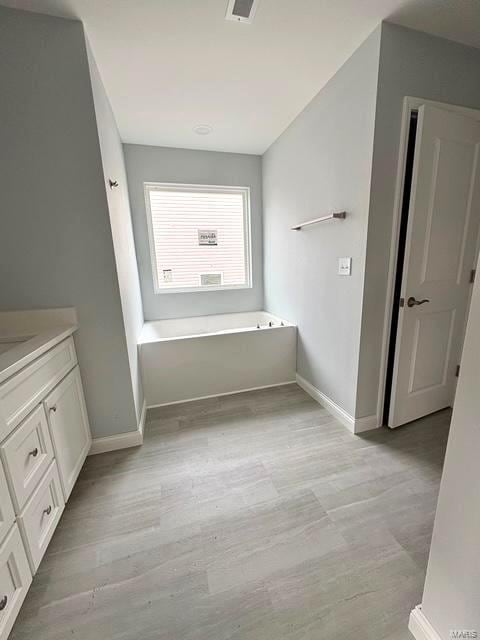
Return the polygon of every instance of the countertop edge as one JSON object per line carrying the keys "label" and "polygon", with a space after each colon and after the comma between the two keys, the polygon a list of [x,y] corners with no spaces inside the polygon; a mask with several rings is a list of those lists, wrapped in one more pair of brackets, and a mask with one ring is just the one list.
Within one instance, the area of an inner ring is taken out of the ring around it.
{"label": "countertop edge", "polygon": [[0,384],[17,373],[26,366],[75,332],[78,328],[78,324],[71,324],[42,331],[37,335],[0,355]]}

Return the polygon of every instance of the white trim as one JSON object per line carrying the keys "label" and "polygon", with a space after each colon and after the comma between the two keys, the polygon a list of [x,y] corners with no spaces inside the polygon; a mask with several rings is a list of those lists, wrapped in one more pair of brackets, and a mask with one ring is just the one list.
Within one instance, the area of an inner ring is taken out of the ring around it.
{"label": "white trim", "polygon": [[351,433],[356,434],[378,428],[380,426],[376,415],[369,416],[361,418],[355,418],[347,412],[322,392],[304,378],[297,373],[296,378],[297,384],[328,411],[332,415],[348,429]]}
{"label": "white trim", "polygon": [[480,121],[480,110],[472,109],[447,103],[443,103],[415,97],[405,96],[403,103],[402,117],[394,203],[392,233],[390,241],[390,255],[387,282],[387,288],[382,339],[381,358],[377,407],[377,421],[380,426],[383,421],[383,408],[385,395],[387,364],[390,338],[391,320],[393,305],[393,299],[398,251],[398,245],[403,195],[410,115],[413,110],[418,110],[420,106],[427,105],[457,113]]}
{"label": "white trim", "polygon": [[404,101],[409,105],[410,109],[417,109],[424,105],[430,106],[448,111],[454,112],[459,115],[462,115],[471,119],[480,121],[480,110],[466,107],[450,103],[446,103],[410,96],[405,96]]}
{"label": "white trim", "polygon": [[406,155],[408,141],[409,123],[410,115],[413,108],[410,104],[410,98],[406,97],[403,104],[402,118],[396,182],[394,201],[394,207],[392,227],[392,233],[390,241],[390,251],[387,283],[386,302],[384,312],[384,323],[382,335],[382,342],[379,381],[379,387],[377,401],[377,416],[380,421],[383,417],[383,408],[385,400],[387,366],[389,350],[393,305],[393,300],[398,252],[399,235],[405,175]]}
{"label": "white trim", "polygon": [[[244,186],[211,185],[197,184],[144,182],[145,213],[146,213],[150,258],[152,273],[154,293],[158,295],[177,293],[195,293],[207,291],[217,291],[253,288],[252,259],[251,234],[251,218],[250,187]],[[173,288],[161,287],[158,278],[158,271],[156,258],[150,199],[149,193],[154,190],[164,191],[169,190],[175,192],[193,190],[200,192],[223,193],[238,193],[242,194],[243,204],[244,248],[245,280],[244,284],[197,287],[179,287]]]}
{"label": "white trim", "polygon": [[143,439],[147,407],[146,401],[144,401],[140,418],[139,424],[136,430],[110,436],[93,439],[91,445],[88,455],[92,455],[143,445]]}
{"label": "white trim", "polygon": [[441,638],[424,615],[420,604],[416,608],[411,611],[408,627],[409,630],[413,635],[416,640],[441,640]]}
{"label": "white trim", "polygon": [[190,402],[218,397],[233,395],[254,391],[276,387],[288,385],[295,384],[296,380],[292,380],[283,382],[249,388],[225,392],[202,396],[186,399],[163,403],[157,404],[148,405],[147,408],[148,409],[158,408],[173,405],[186,403]]}
{"label": "white trim", "polygon": [[141,445],[143,442],[143,435],[138,430],[114,435],[106,437],[98,438],[93,439],[88,455],[94,455],[121,449],[133,447]]}
{"label": "white trim", "polygon": [[297,373],[296,376],[296,380],[297,384],[328,411],[332,415],[336,418],[350,431],[354,434],[355,421],[354,417],[349,414],[342,408],[327,396],[319,390],[304,378]]}
{"label": "white trim", "polygon": [[377,414],[359,418],[354,418],[354,433],[356,434],[376,429],[381,427],[381,421],[380,423]]}

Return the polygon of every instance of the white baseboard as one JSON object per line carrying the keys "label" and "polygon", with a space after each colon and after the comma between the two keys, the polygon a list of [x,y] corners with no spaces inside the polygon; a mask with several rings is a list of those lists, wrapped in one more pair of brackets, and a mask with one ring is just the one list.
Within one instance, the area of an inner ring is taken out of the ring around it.
{"label": "white baseboard", "polygon": [[146,415],[147,408],[146,401],[144,401],[139,424],[136,430],[132,431],[105,437],[93,439],[90,450],[88,455],[94,455],[111,451],[138,446],[143,444],[143,438]]}
{"label": "white baseboard", "polygon": [[419,605],[414,609],[413,609],[410,615],[408,628],[416,640],[441,640],[440,636],[439,636],[423,613],[421,605]]}
{"label": "white baseboard", "polygon": [[147,409],[159,408],[173,405],[180,404],[201,400],[231,395],[271,388],[281,386],[292,384],[295,384],[295,380],[289,381],[243,389],[220,393],[185,399],[163,403],[157,404],[148,404]]}
{"label": "white baseboard", "polygon": [[378,420],[377,415],[373,415],[360,418],[355,418],[354,429],[354,433],[358,434],[363,432],[368,431],[379,428],[381,426]]}
{"label": "white baseboard", "polygon": [[353,433],[354,433],[354,427],[355,421],[353,417],[327,396],[315,387],[303,377],[297,373],[296,378],[297,384],[328,411],[333,416]]}
{"label": "white baseboard", "polygon": [[374,429],[379,427],[378,421],[376,415],[359,418],[355,418],[304,378],[297,373],[296,378],[297,384],[303,389],[351,432],[355,434]]}

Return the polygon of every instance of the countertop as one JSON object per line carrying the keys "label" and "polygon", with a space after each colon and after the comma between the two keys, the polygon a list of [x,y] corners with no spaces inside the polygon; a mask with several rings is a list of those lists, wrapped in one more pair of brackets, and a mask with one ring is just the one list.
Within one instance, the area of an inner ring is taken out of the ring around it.
{"label": "countertop", "polygon": [[13,312],[0,312],[0,384],[9,378],[37,358],[74,333],[78,328],[75,309],[70,308],[66,309],[40,310]]}

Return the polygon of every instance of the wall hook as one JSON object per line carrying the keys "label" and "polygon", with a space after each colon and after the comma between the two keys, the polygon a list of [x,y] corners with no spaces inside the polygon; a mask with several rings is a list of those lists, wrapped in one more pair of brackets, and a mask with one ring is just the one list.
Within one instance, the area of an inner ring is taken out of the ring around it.
{"label": "wall hook", "polygon": [[118,181],[116,180],[109,179],[109,185],[111,189],[112,189],[119,186]]}

